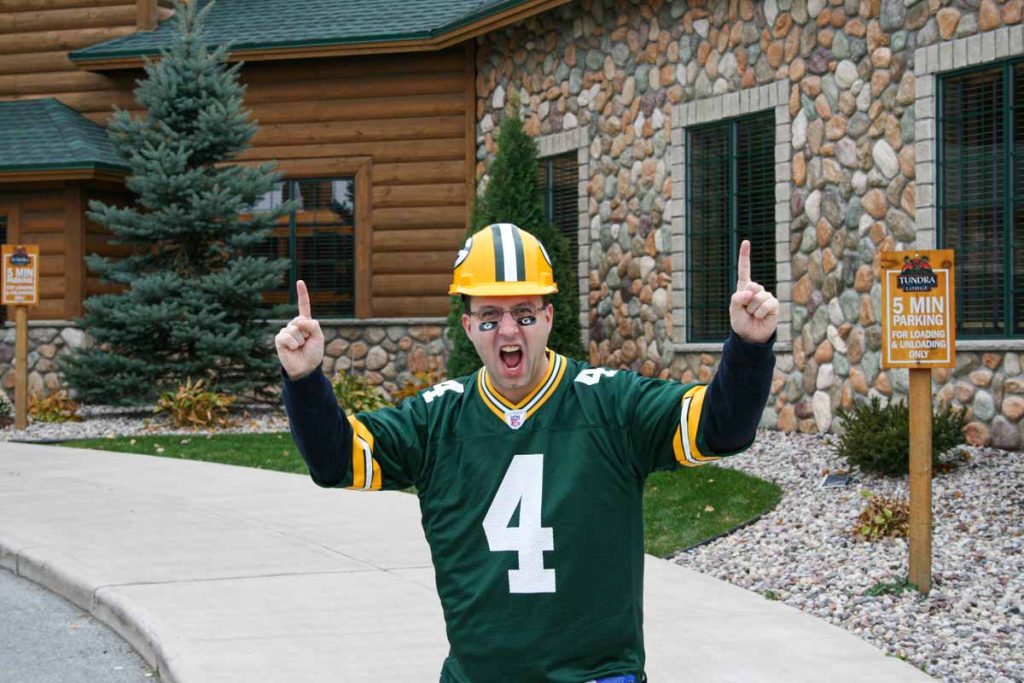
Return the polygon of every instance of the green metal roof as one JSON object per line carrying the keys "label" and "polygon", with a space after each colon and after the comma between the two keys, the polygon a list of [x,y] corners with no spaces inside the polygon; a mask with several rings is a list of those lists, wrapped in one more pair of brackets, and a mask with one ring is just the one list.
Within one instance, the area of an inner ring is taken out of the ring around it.
{"label": "green metal roof", "polygon": [[115,151],[107,136],[106,130],[55,99],[45,99],[0,102],[0,173],[19,171],[79,169],[101,169],[128,172],[128,167]]}
{"label": "green metal roof", "polygon": [[[531,0],[368,0],[217,0],[207,16],[204,24],[209,45],[230,44],[234,51],[431,39],[505,10],[526,4]],[[139,32],[72,52],[69,56],[72,61],[125,58],[157,55],[162,47],[166,47],[175,21],[170,19],[151,32]],[[204,6],[211,0],[201,0]]]}

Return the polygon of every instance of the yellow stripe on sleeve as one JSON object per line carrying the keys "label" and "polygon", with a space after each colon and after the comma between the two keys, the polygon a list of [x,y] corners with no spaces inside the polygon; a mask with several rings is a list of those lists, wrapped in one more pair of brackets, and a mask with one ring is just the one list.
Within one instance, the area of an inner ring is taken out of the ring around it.
{"label": "yellow stripe on sleeve", "polygon": [[374,438],[370,431],[354,416],[349,416],[348,419],[353,430],[352,459],[353,482],[347,488],[357,490],[381,490],[381,473],[379,465],[372,456],[374,445]]}
{"label": "yellow stripe on sleeve", "polygon": [[682,466],[693,467],[720,459],[716,457],[704,455],[697,447],[697,437],[701,413],[707,387],[706,385],[698,385],[688,390],[683,396],[681,402],[680,420],[677,426],[673,442],[673,446],[676,459]]}

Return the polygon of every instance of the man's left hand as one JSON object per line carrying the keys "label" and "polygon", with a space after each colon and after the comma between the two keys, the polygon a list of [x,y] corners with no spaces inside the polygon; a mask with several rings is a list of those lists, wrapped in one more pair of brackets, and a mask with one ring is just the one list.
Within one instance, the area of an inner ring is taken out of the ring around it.
{"label": "man's left hand", "polygon": [[750,252],[750,241],[743,240],[740,247],[737,274],[737,291],[732,295],[729,310],[732,329],[743,340],[752,343],[763,343],[768,341],[776,331],[778,321],[779,301],[761,285],[751,281]]}

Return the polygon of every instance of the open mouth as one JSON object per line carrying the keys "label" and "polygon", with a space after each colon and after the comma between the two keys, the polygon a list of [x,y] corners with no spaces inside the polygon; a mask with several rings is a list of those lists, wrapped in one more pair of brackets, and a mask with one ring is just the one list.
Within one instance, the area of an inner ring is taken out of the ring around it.
{"label": "open mouth", "polygon": [[523,358],[523,353],[521,347],[514,345],[502,346],[499,350],[499,354],[502,364],[507,371],[514,372],[520,368]]}

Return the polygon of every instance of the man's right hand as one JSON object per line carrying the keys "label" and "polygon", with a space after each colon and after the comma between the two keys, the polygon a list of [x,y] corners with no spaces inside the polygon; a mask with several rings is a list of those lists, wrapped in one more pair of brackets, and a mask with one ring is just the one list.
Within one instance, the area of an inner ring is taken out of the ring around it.
{"label": "man's right hand", "polygon": [[311,317],[309,294],[304,281],[298,279],[296,286],[298,305],[298,315],[279,331],[275,338],[275,344],[280,362],[289,378],[295,380],[305,377],[320,367],[324,356],[325,339],[319,323]]}

